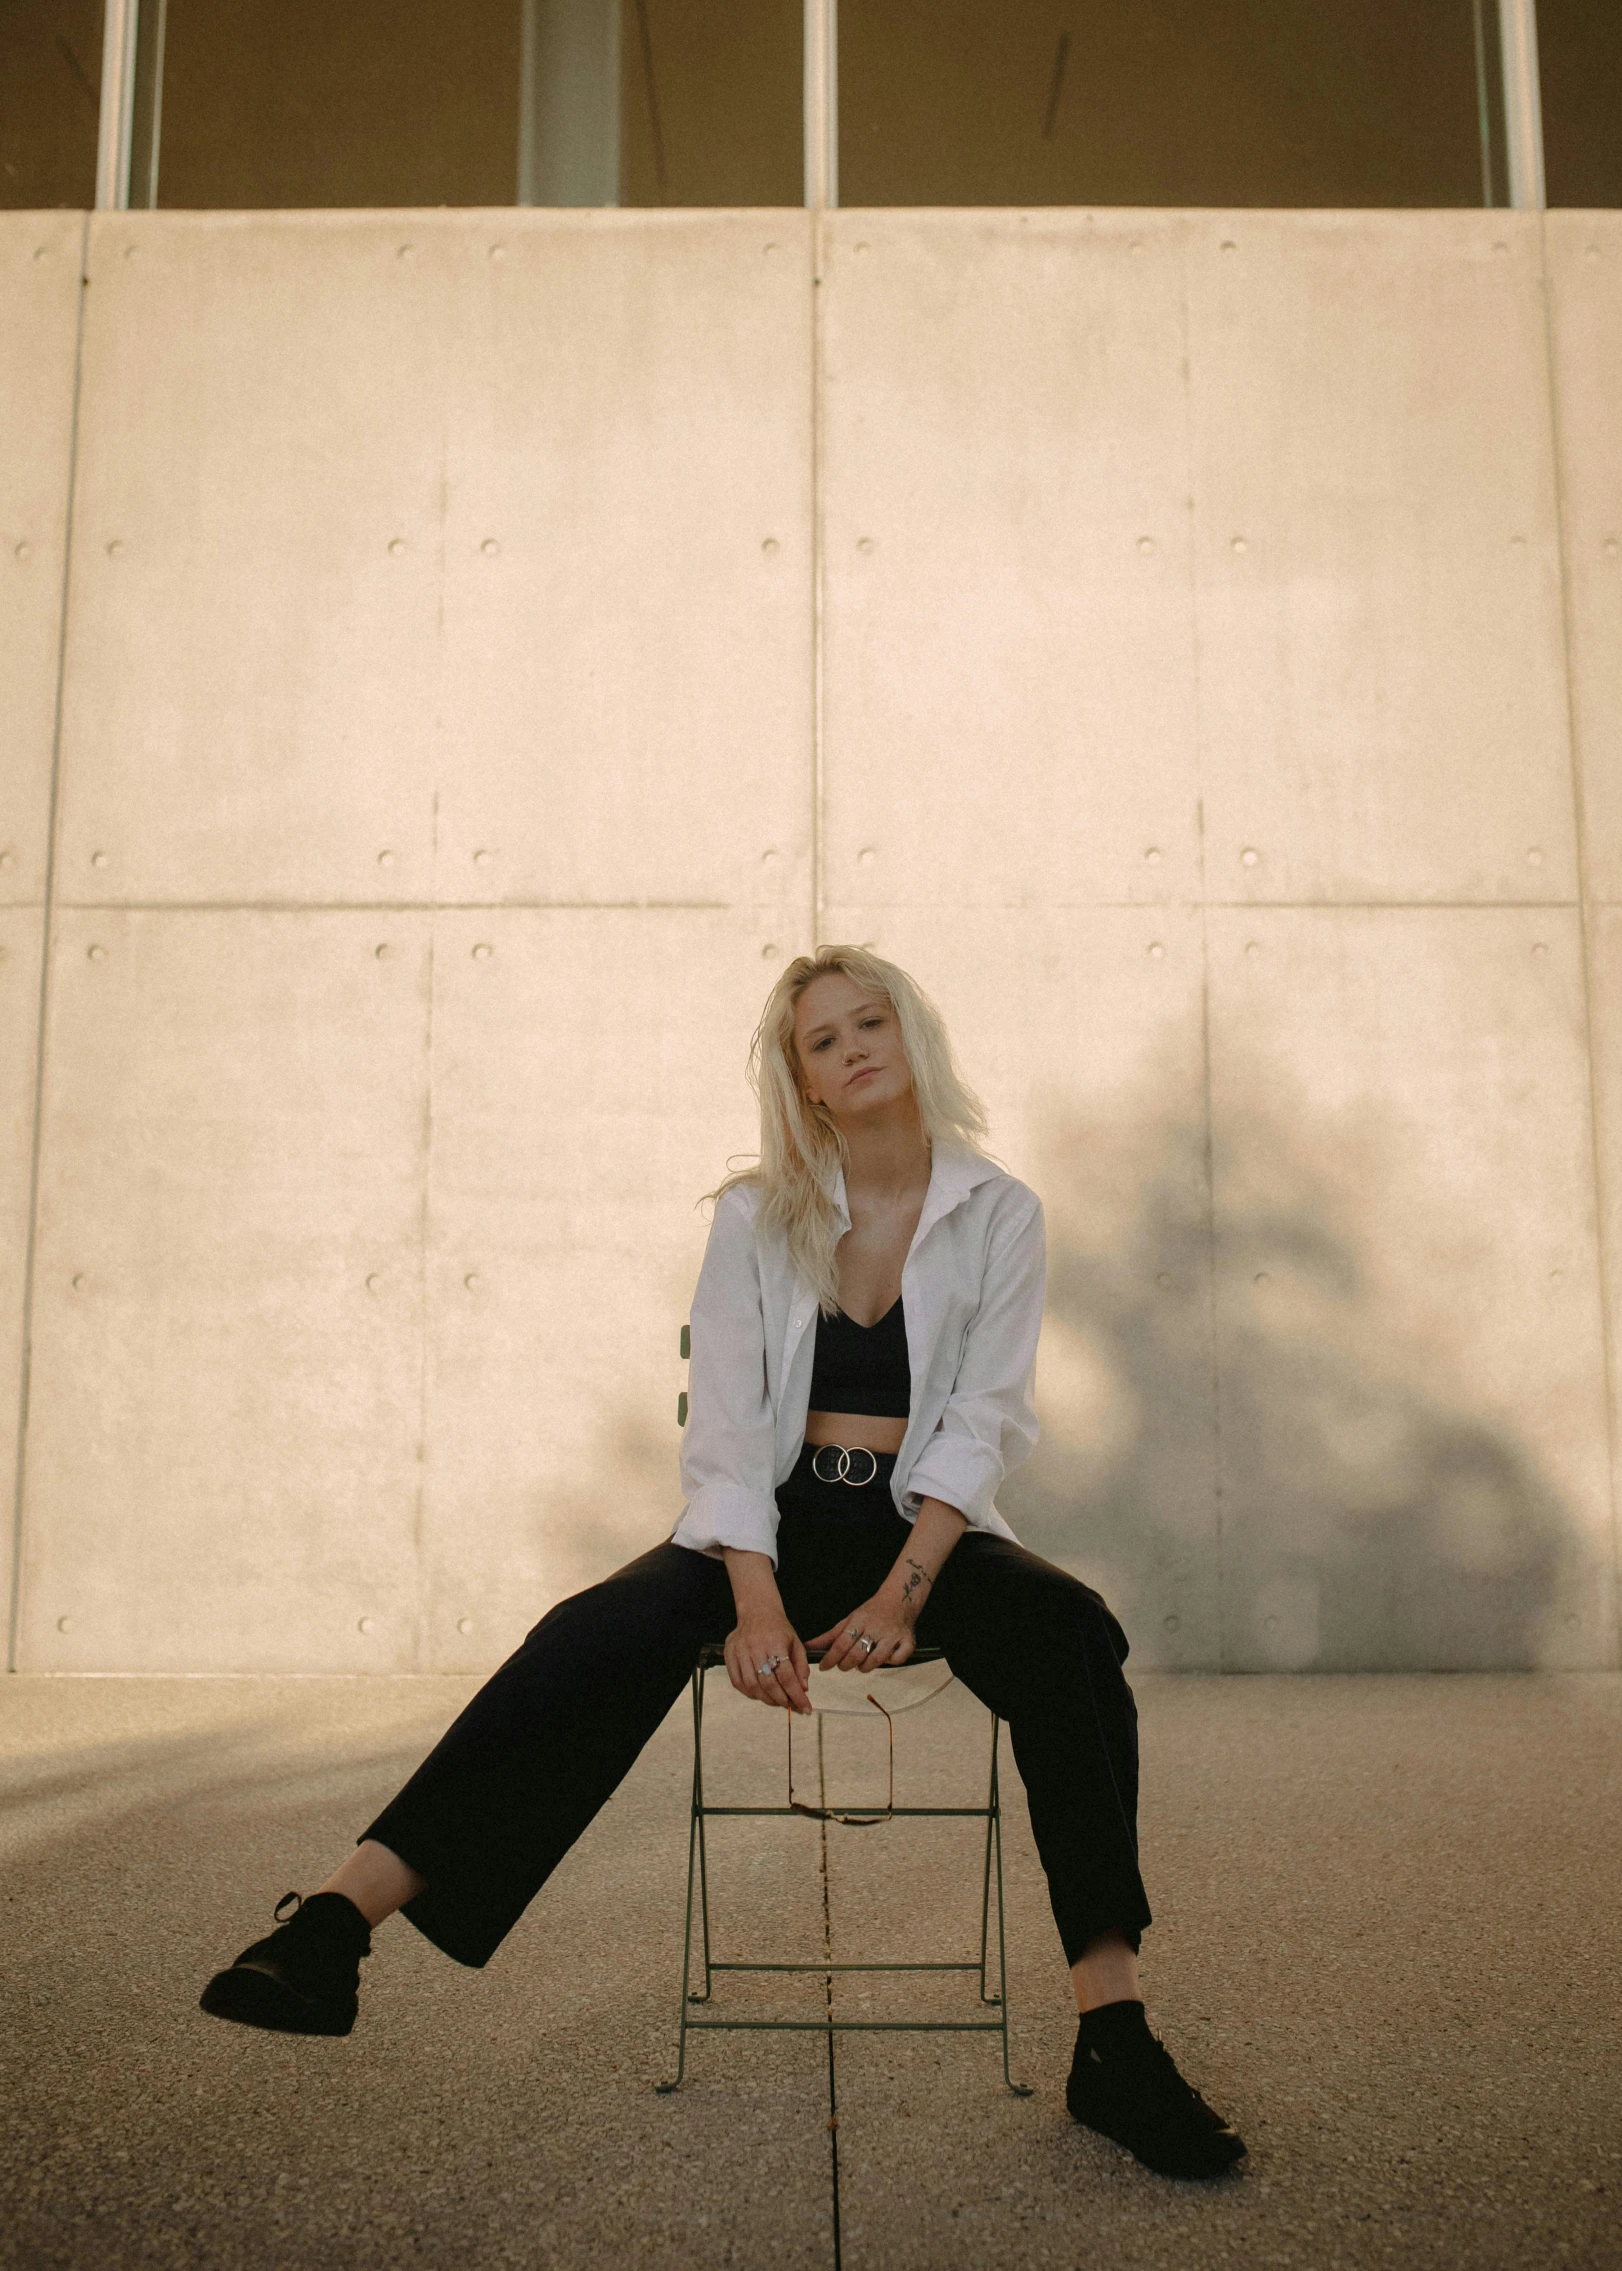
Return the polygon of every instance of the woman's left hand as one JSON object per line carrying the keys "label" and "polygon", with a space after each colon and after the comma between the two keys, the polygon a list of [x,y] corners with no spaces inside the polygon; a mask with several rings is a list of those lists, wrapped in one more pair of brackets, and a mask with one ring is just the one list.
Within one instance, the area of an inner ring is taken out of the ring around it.
{"label": "woman's left hand", "polygon": [[809,1651],[824,1649],[819,1669],[854,1671],[904,1664],[914,1652],[913,1613],[901,1600],[898,1592],[886,1586],[850,1615],[806,1644]]}

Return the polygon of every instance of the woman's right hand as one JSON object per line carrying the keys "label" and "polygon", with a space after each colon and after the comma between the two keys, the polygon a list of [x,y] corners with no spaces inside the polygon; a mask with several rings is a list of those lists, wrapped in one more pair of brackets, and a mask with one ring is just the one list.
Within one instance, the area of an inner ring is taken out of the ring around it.
{"label": "woman's right hand", "polygon": [[734,1593],[737,1623],[725,1644],[725,1659],[732,1686],[749,1699],[807,1714],[812,1710],[807,1691],[809,1665],[804,1645],[788,1621],[778,1589],[771,1555],[761,1552],[723,1546],[722,1551]]}
{"label": "woman's right hand", "polygon": [[[809,1666],[804,1645],[790,1626],[780,1604],[774,1609],[752,1605],[739,1611],[739,1621],[725,1642],[725,1660],[731,1684],[741,1695],[780,1708],[787,1707],[807,1715],[812,1709],[806,1688]],[[775,1659],[771,1672],[760,1670]]]}

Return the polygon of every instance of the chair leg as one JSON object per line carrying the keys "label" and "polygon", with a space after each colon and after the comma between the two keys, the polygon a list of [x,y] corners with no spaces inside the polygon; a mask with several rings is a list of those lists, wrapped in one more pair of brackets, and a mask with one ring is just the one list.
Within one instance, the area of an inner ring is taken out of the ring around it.
{"label": "chair leg", "polygon": [[991,1731],[992,1743],[987,1805],[982,1897],[982,1933],[979,1963],[980,1977],[980,1998],[983,2004],[998,2004],[1003,1998],[987,1992],[987,1976],[993,1845],[998,1806],[998,1781],[997,1758],[1000,1721],[993,1715]]}
{"label": "chair leg", "polygon": [[[685,1909],[682,1979],[679,2010],[677,2074],[672,2080],[655,2085],[657,2094],[670,2094],[682,2084],[685,2068],[685,2047],[693,1933],[693,1914],[696,1866],[701,1851],[702,1809],[701,1755],[699,1743],[702,1703],[702,1670],[696,1668],[693,1675],[693,1698],[695,1747],[689,1835],[689,1852]],[[706,1902],[705,1931],[706,1993],[708,1989],[708,1946]]]}
{"label": "chair leg", "polygon": [[[1010,2071],[1004,1886],[1001,1826],[1000,1788],[995,1747],[992,1767],[991,1822],[995,1842],[1001,2036],[1005,2084],[1012,2093],[1022,2098],[1034,2095],[1032,2087],[1014,2080]],[[997,1731],[994,1721],[994,1746]]]}
{"label": "chair leg", "polygon": [[710,1998],[712,1986],[712,1956],[707,1877],[707,1851],[702,1773],[703,1672],[701,1668],[695,1675],[694,1716],[694,1813],[697,1833],[697,1855],[702,1938],[703,1984],[701,1992],[691,1994],[687,1999],[694,2002],[706,2002]]}

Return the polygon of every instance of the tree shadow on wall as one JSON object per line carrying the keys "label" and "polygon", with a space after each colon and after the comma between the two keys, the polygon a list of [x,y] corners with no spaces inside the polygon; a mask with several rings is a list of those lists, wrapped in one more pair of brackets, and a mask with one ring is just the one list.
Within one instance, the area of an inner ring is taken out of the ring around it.
{"label": "tree shadow on wall", "polygon": [[1358,1182],[1379,1159],[1338,1157],[1329,1138],[1311,1152],[1294,1122],[1264,1106],[1225,1132],[1218,1215],[1211,1220],[1204,1128],[1192,1115],[1164,1107],[1086,1116],[1056,1111],[1045,1121],[1035,1173],[1049,1216],[1049,1295],[1037,1386],[1044,1441],[998,1496],[1021,1541],[1100,1586],[1122,1614],[1140,1665],[1245,1670],[1486,1670],[1586,1662],[1572,1604],[1583,1566],[1572,1516],[1522,1444],[1462,1407],[1441,1356],[1404,1328],[1355,1227]]}

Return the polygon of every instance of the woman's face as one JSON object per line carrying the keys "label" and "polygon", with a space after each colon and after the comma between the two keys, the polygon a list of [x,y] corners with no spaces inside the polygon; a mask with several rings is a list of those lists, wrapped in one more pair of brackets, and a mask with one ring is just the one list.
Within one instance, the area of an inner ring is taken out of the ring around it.
{"label": "woman's face", "polygon": [[807,1096],[826,1105],[837,1121],[855,1121],[894,1107],[912,1096],[913,1084],[894,1010],[883,996],[870,993],[840,971],[816,978],[799,998],[794,1021],[794,1042]]}

